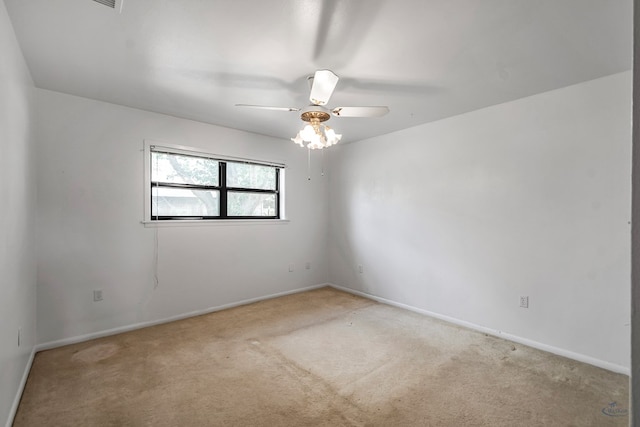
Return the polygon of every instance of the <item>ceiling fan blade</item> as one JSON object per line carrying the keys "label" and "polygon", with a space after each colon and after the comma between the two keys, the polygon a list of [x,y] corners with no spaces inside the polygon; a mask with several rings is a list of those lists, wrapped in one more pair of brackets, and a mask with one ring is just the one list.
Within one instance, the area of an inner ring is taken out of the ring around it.
{"label": "ceiling fan blade", "polygon": [[313,83],[311,88],[310,99],[311,102],[316,105],[326,105],[328,102],[334,90],[339,79],[339,77],[330,70],[317,70],[313,78]]}
{"label": "ceiling fan blade", "polygon": [[260,109],[272,110],[283,111],[300,111],[300,108],[286,107],[264,106],[259,105],[243,104],[235,104],[235,106],[240,107],[244,107]]}
{"label": "ceiling fan blade", "polygon": [[386,106],[372,106],[368,107],[337,107],[332,110],[333,115],[340,117],[380,117],[385,115],[389,112],[389,108]]}

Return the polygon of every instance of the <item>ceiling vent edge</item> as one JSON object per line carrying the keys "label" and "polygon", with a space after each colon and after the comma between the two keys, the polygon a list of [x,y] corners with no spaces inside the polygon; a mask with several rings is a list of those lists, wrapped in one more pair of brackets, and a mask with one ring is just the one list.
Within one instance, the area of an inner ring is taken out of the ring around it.
{"label": "ceiling vent edge", "polygon": [[113,9],[115,9],[116,5],[116,0],[93,0],[93,1],[109,7]]}

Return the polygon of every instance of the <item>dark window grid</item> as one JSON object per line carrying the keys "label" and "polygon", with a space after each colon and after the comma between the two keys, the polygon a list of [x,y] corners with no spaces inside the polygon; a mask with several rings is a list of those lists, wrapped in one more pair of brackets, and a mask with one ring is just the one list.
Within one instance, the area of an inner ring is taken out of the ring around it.
{"label": "dark window grid", "polygon": [[[217,160],[219,169],[219,186],[213,186],[192,184],[170,183],[151,181],[151,188],[179,188],[193,190],[214,190],[219,191],[220,216],[173,216],[151,215],[151,219],[160,220],[205,220],[209,219],[213,220],[224,219],[279,219],[280,195],[279,189],[280,173],[280,168],[275,167],[275,190],[257,189],[242,187],[226,187],[226,162]],[[227,214],[227,192],[236,192],[274,194],[276,199],[275,204],[276,215],[272,216],[231,216]],[[151,206],[153,206],[153,195],[151,195]],[[200,156],[191,156],[195,158]]]}

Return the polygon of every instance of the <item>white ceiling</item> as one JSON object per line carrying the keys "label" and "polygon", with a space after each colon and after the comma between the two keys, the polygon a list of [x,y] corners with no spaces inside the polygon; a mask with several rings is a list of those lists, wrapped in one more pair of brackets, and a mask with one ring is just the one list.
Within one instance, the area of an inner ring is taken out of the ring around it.
{"label": "white ceiling", "polygon": [[300,107],[307,106],[309,91],[306,78],[317,69],[330,69],[341,77],[329,106],[389,105],[391,112],[383,118],[332,118],[330,124],[350,142],[615,73],[632,69],[632,0],[183,0],[123,0],[122,13],[91,0],[4,0],[26,59],[37,87],[205,122],[288,139],[301,128],[299,113],[237,108],[236,103]]}

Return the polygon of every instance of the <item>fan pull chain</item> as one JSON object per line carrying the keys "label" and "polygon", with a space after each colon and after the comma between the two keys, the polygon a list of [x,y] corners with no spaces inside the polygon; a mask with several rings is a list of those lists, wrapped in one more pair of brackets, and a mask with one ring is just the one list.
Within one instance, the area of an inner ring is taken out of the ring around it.
{"label": "fan pull chain", "polygon": [[311,150],[307,145],[308,153],[308,179],[310,182],[311,178],[311,159],[310,152],[311,154]]}
{"label": "fan pull chain", "polygon": [[324,149],[320,150],[322,151],[321,168],[321,176],[325,177],[324,176],[324,169],[325,155],[325,151]]}

